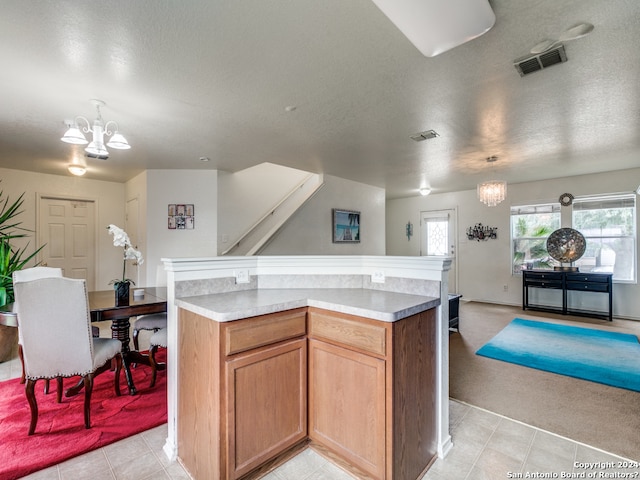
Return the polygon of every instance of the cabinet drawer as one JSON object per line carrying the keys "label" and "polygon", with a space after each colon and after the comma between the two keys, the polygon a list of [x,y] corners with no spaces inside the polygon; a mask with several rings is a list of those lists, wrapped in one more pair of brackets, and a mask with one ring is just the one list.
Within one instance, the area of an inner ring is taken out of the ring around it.
{"label": "cabinet drawer", "polygon": [[563,273],[561,272],[547,271],[549,272],[532,271],[528,271],[524,270],[523,273],[524,278],[528,281],[555,281],[562,282]]}
{"label": "cabinet drawer", "polygon": [[609,281],[610,275],[603,275],[583,273],[572,273],[566,275],[567,282],[581,282],[598,283],[602,283],[607,284]]}
{"label": "cabinet drawer", "polygon": [[569,290],[575,291],[578,290],[583,291],[604,292],[608,292],[608,283],[586,282],[581,282],[567,281],[566,287],[568,291]]}
{"label": "cabinet drawer", "polygon": [[562,280],[540,280],[536,279],[532,280],[530,279],[526,279],[525,286],[532,287],[548,288],[552,288],[561,289],[562,287]]}
{"label": "cabinet drawer", "polygon": [[382,356],[386,355],[386,330],[384,326],[380,325],[375,325],[350,319],[345,315],[344,317],[328,312],[310,309],[309,314],[309,335],[312,336],[322,338],[341,345],[354,347],[361,350]]}
{"label": "cabinet drawer", "polygon": [[279,313],[271,314],[223,324],[224,338],[225,346],[224,351],[227,356],[255,348],[271,344],[306,334],[306,308],[301,308]]}

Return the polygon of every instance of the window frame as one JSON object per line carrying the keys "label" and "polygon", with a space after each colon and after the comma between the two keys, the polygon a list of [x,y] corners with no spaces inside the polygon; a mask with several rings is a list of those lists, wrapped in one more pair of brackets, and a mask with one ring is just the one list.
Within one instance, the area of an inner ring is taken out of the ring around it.
{"label": "window frame", "polygon": [[[580,231],[589,245],[590,239],[599,239],[601,244],[608,244],[607,240],[627,240],[632,246],[629,252],[632,256],[631,263],[633,269],[631,278],[615,278],[615,270],[610,273],[614,273],[613,282],[618,283],[633,284],[637,284],[637,203],[635,193],[613,193],[615,194],[579,196],[574,199],[571,208],[571,223],[576,230]],[[606,207],[599,208],[575,208],[588,203],[594,204],[594,207],[598,204],[610,204],[609,209],[632,208],[632,218],[630,222],[632,233],[628,234],[615,235],[610,233],[598,235],[576,228],[575,215],[577,211],[587,211],[606,210]]]}
{"label": "window frame", "polygon": [[[516,216],[529,215],[539,215],[548,214],[557,215],[558,229],[562,222],[560,202],[547,202],[535,204],[510,206],[510,233],[511,271],[512,275],[521,275],[522,270],[524,270],[525,262],[520,263],[521,268],[516,271],[516,240],[539,240],[548,238],[550,234],[554,231],[553,226],[545,236],[530,236],[514,237],[514,219]],[[560,264],[550,257],[549,262],[553,265]],[[543,247],[546,252],[546,240]]]}

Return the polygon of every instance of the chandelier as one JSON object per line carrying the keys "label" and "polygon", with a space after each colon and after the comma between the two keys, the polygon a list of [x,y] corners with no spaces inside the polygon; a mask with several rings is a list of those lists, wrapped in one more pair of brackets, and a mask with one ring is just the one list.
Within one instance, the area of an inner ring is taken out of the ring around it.
{"label": "chandelier", "polygon": [[495,206],[502,202],[506,198],[507,184],[503,181],[487,181],[477,185],[477,196],[480,201],[490,207]]}
{"label": "chandelier", "polygon": [[[506,198],[507,184],[503,181],[494,180],[477,184],[477,196],[480,201],[490,207],[496,206]],[[486,158],[486,163],[493,163],[497,161],[498,157],[494,155]]]}
{"label": "chandelier", "polygon": [[[89,154],[104,158],[108,157],[109,153],[105,146],[104,139],[105,134],[110,137],[106,145],[111,148],[125,150],[131,148],[124,136],[118,133],[118,124],[114,121],[104,122],[99,108],[105,106],[105,102],[97,99],[92,99],[91,102],[96,107],[97,117],[92,124],[84,116],[77,116],[64,135],[61,140],[66,143],[81,145],[89,145],[84,150]],[[82,132],[83,131],[93,135],[92,141],[89,143]],[[82,123],[82,131],[79,127]]]}

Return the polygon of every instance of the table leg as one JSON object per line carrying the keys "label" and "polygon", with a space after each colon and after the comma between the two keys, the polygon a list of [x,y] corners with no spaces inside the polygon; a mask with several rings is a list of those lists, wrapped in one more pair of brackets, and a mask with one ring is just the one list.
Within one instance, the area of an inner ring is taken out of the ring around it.
{"label": "table leg", "polygon": [[135,395],[137,391],[133,382],[130,367],[131,363],[135,363],[132,359],[132,354],[138,352],[131,352],[130,347],[130,323],[129,318],[125,318],[119,319],[112,320],[111,331],[112,329],[112,338],[119,339],[122,343],[122,347],[123,367],[130,395]]}

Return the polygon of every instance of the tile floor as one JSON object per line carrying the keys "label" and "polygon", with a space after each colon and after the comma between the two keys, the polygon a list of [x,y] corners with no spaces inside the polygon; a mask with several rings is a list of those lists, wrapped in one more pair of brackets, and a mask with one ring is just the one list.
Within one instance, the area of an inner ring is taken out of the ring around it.
{"label": "tile floor", "polygon": [[[450,430],[455,446],[444,460],[438,459],[422,480],[491,480],[515,478],[640,478],[640,468],[616,468],[624,459],[460,402],[452,400],[450,404]],[[30,480],[137,480],[190,479],[179,463],[168,461],[162,449],[167,433],[166,424],[33,474],[23,478]],[[263,480],[348,480],[354,478],[308,448],[286,463],[265,476]],[[16,358],[0,365],[0,381],[20,376],[20,361]],[[615,467],[586,469],[580,463],[611,462]]]}

